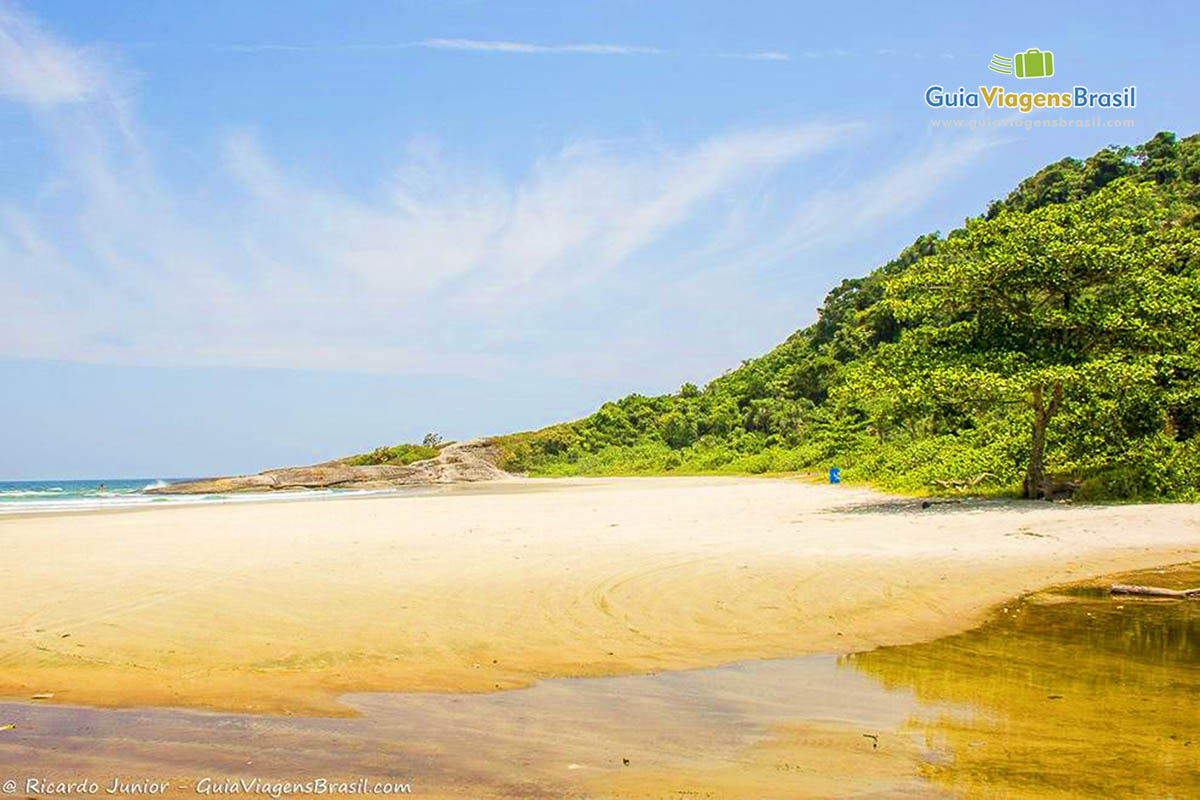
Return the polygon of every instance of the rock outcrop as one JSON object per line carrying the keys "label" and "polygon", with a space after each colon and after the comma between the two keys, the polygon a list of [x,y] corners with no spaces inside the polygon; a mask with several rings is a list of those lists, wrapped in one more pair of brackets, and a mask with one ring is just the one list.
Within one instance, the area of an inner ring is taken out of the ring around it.
{"label": "rock outcrop", "polygon": [[254,475],[223,477],[183,482],[146,489],[147,494],[219,494],[332,488],[343,489],[382,489],[412,486],[500,480],[513,477],[496,466],[497,452],[487,440],[472,440],[443,447],[436,457],[403,465],[350,465],[343,459],[310,466],[273,469]]}

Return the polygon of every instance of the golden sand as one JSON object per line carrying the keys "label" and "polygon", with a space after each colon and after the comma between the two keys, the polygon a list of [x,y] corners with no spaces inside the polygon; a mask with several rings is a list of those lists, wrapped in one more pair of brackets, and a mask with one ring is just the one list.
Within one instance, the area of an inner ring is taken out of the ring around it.
{"label": "golden sand", "polygon": [[351,691],[484,691],[523,686],[545,677],[610,675],[716,665],[732,661],[921,641],[970,628],[995,603],[1045,585],[1200,557],[1200,512],[1188,505],[1081,507],[1016,503],[973,510],[944,505],[921,512],[911,503],[864,490],[771,479],[682,478],[581,480],[517,483],[487,491],[452,491],[439,495],[173,507],[142,511],[0,518],[0,697],[54,696],[48,701],[106,706],[157,705],[290,714],[349,715],[337,697]]}

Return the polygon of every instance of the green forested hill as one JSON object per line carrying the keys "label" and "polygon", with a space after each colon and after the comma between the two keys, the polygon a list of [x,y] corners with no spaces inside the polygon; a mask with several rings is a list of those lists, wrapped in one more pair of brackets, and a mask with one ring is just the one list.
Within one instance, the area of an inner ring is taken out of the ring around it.
{"label": "green forested hill", "polygon": [[1080,482],[1085,497],[1195,499],[1200,490],[1200,138],[1161,133],[1138,147],[1109,147],[1084,160],[1070,158],[1048,165],[959,230],[921,235],[893,260],[861,278],[845,280],[828,294],[816,321],[772,350],[700,388],[687,383],[675,394],[656,397],[633,395],[608,403],[586,419],[498,439],[507,469],[545,475],[731,471],[756,472],[841,468],[844,477],[916,492],[965,481],[983,490],[1042,495],[1051,480]]}

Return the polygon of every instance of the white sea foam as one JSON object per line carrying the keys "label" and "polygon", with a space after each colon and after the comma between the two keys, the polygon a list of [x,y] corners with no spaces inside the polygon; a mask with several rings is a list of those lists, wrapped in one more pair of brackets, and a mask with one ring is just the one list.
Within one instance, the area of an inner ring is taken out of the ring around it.
{"label": "white sea foam", "polygon": [[[136,489],[110,492],[91,490],[65,497],[56,495],[64,491],[59,489],[0,491],[0,516],[8,514],[45,513],[69,511],[85,511],[139,507],[158,507],[184,505],[245,503],[250,502],[283,502],[330,498],[376,495],[422,493],[418,488],[375,490],[323,489],[287,492],[252,493],[228,495],[147,495]],[[146,487],[168,485],[162,481],[155,481]]]}

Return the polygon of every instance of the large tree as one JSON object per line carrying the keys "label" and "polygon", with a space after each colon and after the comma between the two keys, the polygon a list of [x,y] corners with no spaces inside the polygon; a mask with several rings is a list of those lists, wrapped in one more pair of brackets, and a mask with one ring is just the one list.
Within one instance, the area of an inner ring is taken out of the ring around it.
{"label": "large tree", "polygon": [[902,327],[898,341],[881,345],[872,356],[853,368],[838,395],[868,410],[881,424],[934,416],[948,408],[1026,405],[1030,434],[1023,492],[1029,498],[1045,492],[1047,437],[1051,422],[1067,403],[1082,402],[1101,392],[1129,398],[1150,395],[1170,381],[1193,380],[1198,373],[1196,344],[1200,330],[1199,235],[1163,191],[1125,177],[1083,200],[1044,206],[1028,213],[1005,211],[990,219],[971,221],[930,255],[887,281],[884,301]]}

